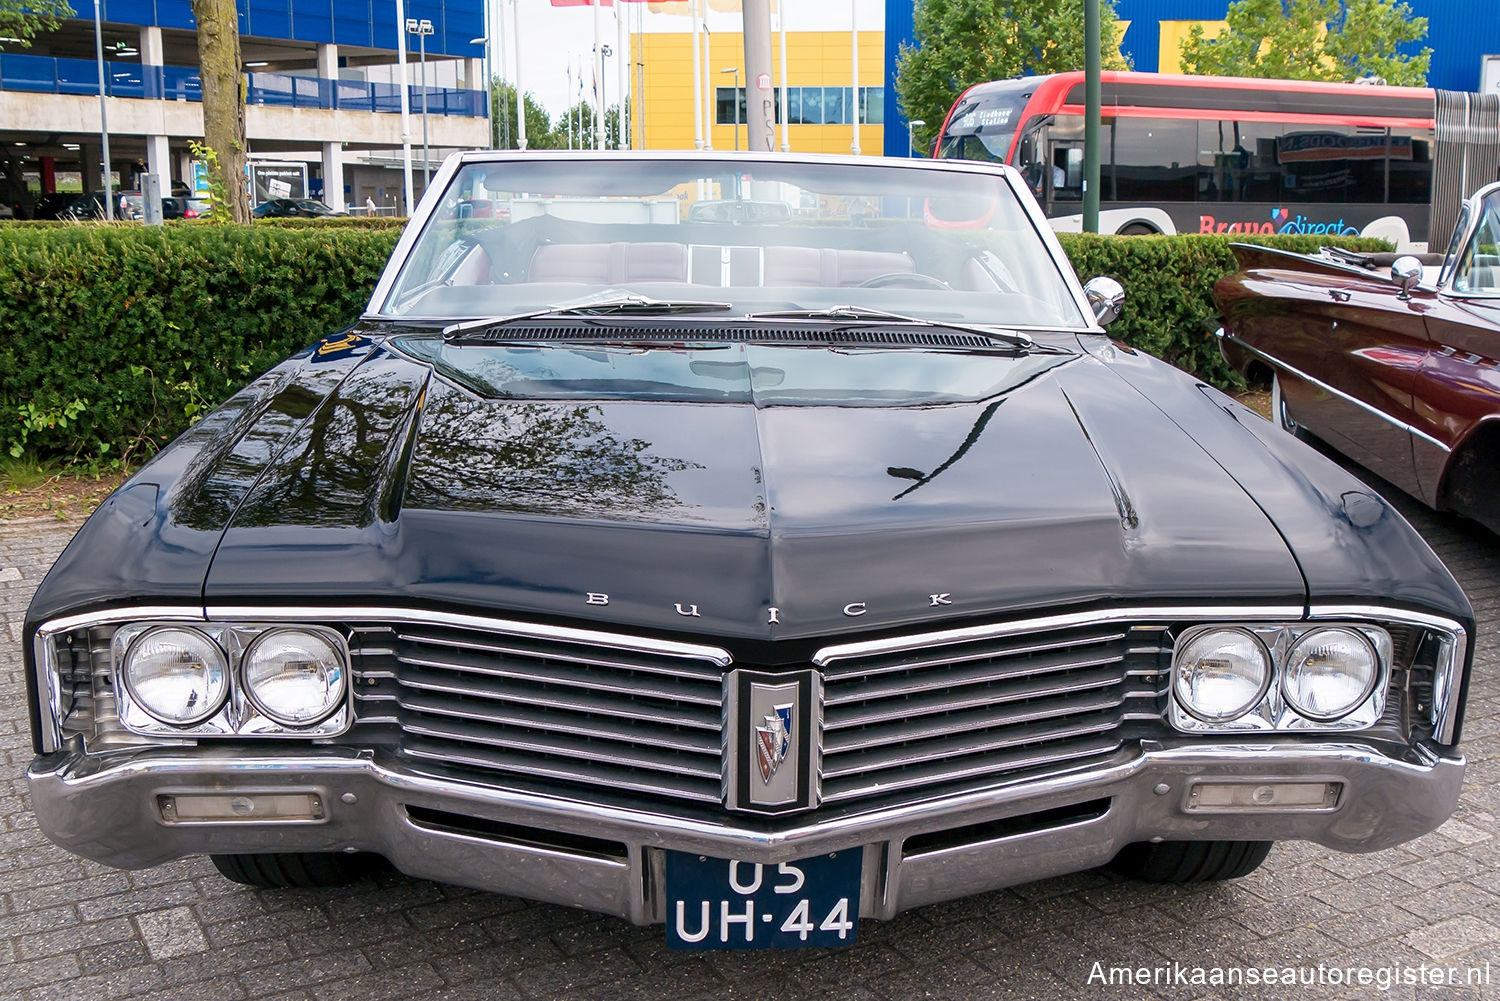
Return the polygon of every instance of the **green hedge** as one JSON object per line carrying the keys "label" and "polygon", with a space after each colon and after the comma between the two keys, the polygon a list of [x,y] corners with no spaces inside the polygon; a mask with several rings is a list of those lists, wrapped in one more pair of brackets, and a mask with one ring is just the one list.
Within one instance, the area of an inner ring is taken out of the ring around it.
{"label": "green hedge", "polygon": [[1213,332],[1221,324],[1211,296],[1214,283],[1237,268],[1229,245],[1236,242],[1260,244],[1307,254],[1329,245],[1360,251],[1389,251],[1393,247],[1383,240],[1355,237],[1305,236],[1229,236],[1207,235],[1108,237],[1080,234],[1059,234],[1059,238],[1081,281],[1102,274],[1122,282],[1128,295],[1122,316],[1109,327],[1111,335],[1224,388],[1238,388],[1239,379],[1221,359]]}
{"label": "green hedge", "polygon": [[[92,462],[145,458],[244,383],[293,351],[357,318],[400,232],[400,221],[356,218],[341,222],[259,222],[249,227],[185,224],[155,227],[132,225],[21,225],[0,227],[0,452]],[[1082,278],[1103,274],[1117,278],[1127,287],[1127,308],[1110,333],[1220,385],[1233,385],[1210,334],[1218,322],[1210,295],[1214,281],[1234,268],[1228,236],[1108,237],[1061,235],[1062,243]],[[1301,251],[1330,243],[1357,249],[1386,249],[1379,241],[1317,237],[1271,237],[1256,241]]]}
{"label": "green hedge", "polygon": [[286,355],[351,322],[362,310],[400,232],[397,228],[180,226],[101,226],[9,228],[0,233],[0,452],[13,454],[18,446],[43,458],[145,458],[189,425],[193,419]]}

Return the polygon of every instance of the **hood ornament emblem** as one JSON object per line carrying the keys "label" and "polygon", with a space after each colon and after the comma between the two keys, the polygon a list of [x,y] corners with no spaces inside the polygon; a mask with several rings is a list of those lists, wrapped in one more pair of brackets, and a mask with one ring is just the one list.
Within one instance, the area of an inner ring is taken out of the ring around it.
{"label": "hood ornament emblem", "polygon": [[791,743],[791,729],[793,725],[793,704],[773,705],[773,712],[763,717],[764,725],[756,727],[756,745],[758,762],[763,784],[769,785],[786,756]]}

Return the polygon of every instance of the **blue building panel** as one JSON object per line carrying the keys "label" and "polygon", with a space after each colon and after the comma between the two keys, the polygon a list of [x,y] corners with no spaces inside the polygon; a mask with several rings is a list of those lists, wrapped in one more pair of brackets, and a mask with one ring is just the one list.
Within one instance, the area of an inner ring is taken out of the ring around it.
{"label": "blue building panel", "polygon": [[915,45],[913,27],[915,3],[898,0],[888,0],[885,21],[885,83],[887,94],[884,111],[885,119],[883,153],[887,156],[908,156],[907,118],[901,112],[895,86],[897,61],[902,46]]}
{"label": "blue building panel", "polygon": [[[315,43],[335,42],[339,45],[395,51],[401,37],[396,22],[395,0],[237,0],[240,33],[244,36]],[[484,33],[483,0],[417,0],[407,4],[406,16],[431,20],[436,32],[426,40],[427,54],[460,58],[481,58],[484,48],[470,42]],[[116,24],[196,30],[190,0],[102,0],[101,15],[105,21]],[[92,21],[92,10],[79,3],[74,17]],[[414,37],[410,48],[418,48]]]}

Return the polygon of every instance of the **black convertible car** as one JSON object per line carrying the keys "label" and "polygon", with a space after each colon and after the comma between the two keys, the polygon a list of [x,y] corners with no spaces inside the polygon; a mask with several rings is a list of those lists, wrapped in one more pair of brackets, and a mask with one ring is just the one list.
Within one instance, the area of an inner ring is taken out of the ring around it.
{"label": "black convertible car", "polygon": [[860,919],[1104,863],[1149,880],[1225,879],[1252,871],[1281,838],[1372,852],[1432,831],[1454,809],[1465,765],[1456,747],[1474,628],[1466,598],[1418,535],[1380,497],[1325,458],[1211,388],[1106,336],[1123,294],[1108,278],[1080,286],[1018,174],[998,165],[748,155],[471,153],[451,158],[436,177],[359,321],[264,374],[159,454],[89,519],[37,592],[25,626],[36,756],[27,777],[43,831],[72,852],[126,868],[208,853],[228,877],[261,886],[331,884],[382,858],[407,873],[664,924],[671,944],[702,949],[849,943]]}

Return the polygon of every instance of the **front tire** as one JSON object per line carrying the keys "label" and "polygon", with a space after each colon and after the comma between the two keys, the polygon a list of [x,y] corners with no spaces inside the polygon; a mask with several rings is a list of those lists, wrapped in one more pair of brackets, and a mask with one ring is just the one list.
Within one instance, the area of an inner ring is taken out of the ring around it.
{"label": "front tire", "polygon": [[1169,884],[1187,884],[1240,878],[1253,872],[1266,858],[1274,843],[1269,841],[1205,841],[1187,842],[1136,843],[1126,846],[1109,864],[1109,868],[1125,877],[1146,882]]}
{"label": "front tire", "polygon": [[374,872],[383,866],[383,858],[368,854],[326,853],[269,853],[265,854],[216,854],[210,856],[214,865],[225,878],[244,885],[260,888],[326,888],[346,885]]}

